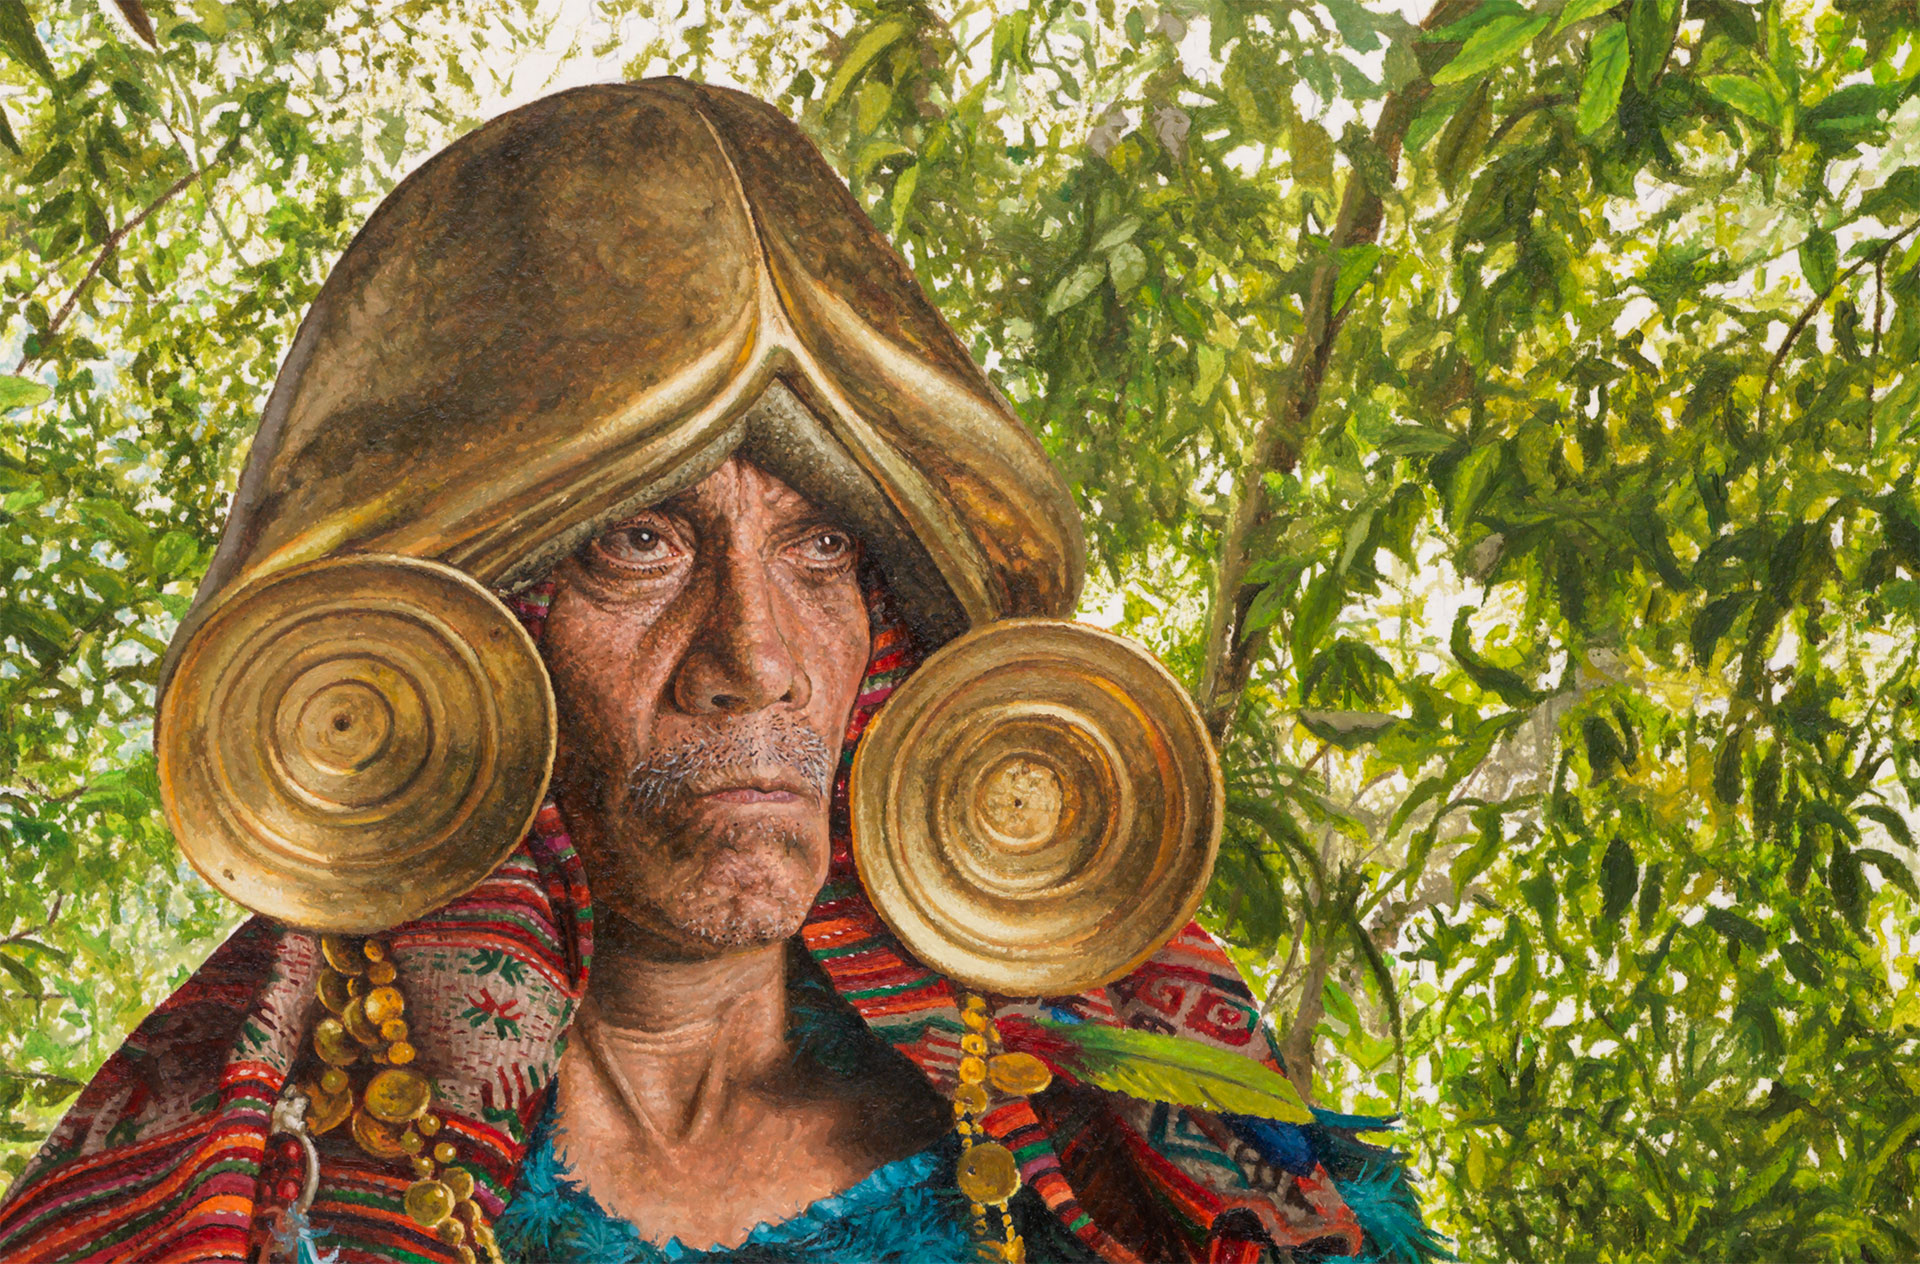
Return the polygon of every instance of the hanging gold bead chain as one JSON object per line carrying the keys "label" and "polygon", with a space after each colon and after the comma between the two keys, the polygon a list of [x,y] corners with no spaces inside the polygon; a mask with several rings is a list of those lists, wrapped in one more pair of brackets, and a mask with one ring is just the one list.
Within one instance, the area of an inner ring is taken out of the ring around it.
{"label": "hanging gold bead chain", "polygon": [[367,1155],[386,1160],[408,1160],[417,1179],[405,1192],[404,1207],[414,1222],[453,1248],[461,1264],[477,1264],[476,1246],[492,1264],[503,1264],[491,1226],[474,1197],[475,1183],[471,1170],[453,1164],[458,1152],[449,1140],[434,1141],[443,1121],[430,1110],[435,1090],[431,1081],[410,1066],[416,1056],[405,1017],[406,1004],[388,946],[378,938],[355,939],[329,935],[320,939],[324,964],[315,989],[328,1014],[315,1025],[312,1047],[326,1067],[317,1080],[300,1086],[309,1098],[306,1126],[316,1136],[347,1122],[351,1137]]}
{"label": "hanging gold bead chain", "polygon": [[1051,1070],[1031,1053],[1003,1051],[1000,1034],[982,997],[962,992],[961,1017],[966,1030],[961,1039],[962,1056],[958,1068],[959,1084],[953,1095],[953,1109],[963,1148],[956,1170],[956,1183],[970,1201],[977,1249],[981,1260],[1025,1264],[1025,1245],[1012,1220],[1008,1204],[1022,1184],[1016,1160],[1010,1149],[989,1139],[979,1120],[989,1111],[995,1092],[1010,1097],[1024,1097],[1043,1091],[1051,1081]]}

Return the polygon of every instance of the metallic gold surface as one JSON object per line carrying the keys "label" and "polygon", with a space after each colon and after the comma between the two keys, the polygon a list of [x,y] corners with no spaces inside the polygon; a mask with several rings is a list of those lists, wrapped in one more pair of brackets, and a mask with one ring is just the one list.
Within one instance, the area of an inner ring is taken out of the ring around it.
{"label": "metallic gold surface", "polygon": [[1114,635],[1063,620],[1001,620],[956,639],[931,657],[900,687],[876,717],[860,744],[852,775],[853,851],[861,879],[881,916],[916,958],[966,985],[1010,997],[1078,992],[1121,976],[1152,954],[1190,919],[1204,892],[1218,847],[1224,794],[1218,765],[1197,713],[1182,687],[1145,651]]}
{"label": "metallic gold surface", "polygon": [[399,1141],[399,1130],[374,1118],[364,1109],[355,1109],[351,1119],[350,1132],[354,1140],[364,1152],[376,1158],[387,1159],[403,1157],[405,1152]]}
{"label": "metallic gold surface", "polygon": [[444,1181],[429,1179],[414,1182],[404,1194],[404,1204],[409,1217],[417,1224],[425,1228],[435,1228],[452,1215],[457,1200],[452,1189]]}
{"label": "metallic gold surface", "polygon": [[1041,1092],[1052,1082],[1052,1073],[1046,1064],[1032,1054],[1020,1052],[998,1054],[988,1062],[988,1079],[998,1091],[1016,1096],[1026,1096]]}
{"label": "metallic gold surface", "polygon": [[829,453],[897,524],[903,555],[881,561],[896,572],[930,570],[925,620],[954,630],[1007,615],[1065,615],[1083,579],[1083,538],[1073,499],[1042,451],[803,132],[770,106],[728,89],[660,79],[573,89],[511,112],[468,134],[407,176],[374,213],[328,278],[302,324],[266,406],[217,554],[162,669],[162,691],[202,620],[234,589],[303,562],[354,551],[445,560],[491,587],[532,577],[619,517],[697,480],[739,446],[773,464],[807,445],[778,440],[753,451],[748,413],[775,381],[797,398]]}
{"label": "metallic gold surface", "polygon": [[[544,793],[554,742],[554,709],[544,669],[526,631],[495,597],[453,567],[417,559],[361,555],[329,559],[273,574],[219,604],[182,656],[160,711],[157,740],[163,807],[183,851],[210,883],[242,904],[286,923],[326,931],[369,932],[404,922],[471,888],[491,872],[523,835]],[[330,966],[361,979],[369,961],[354,941],[325,936],[321,946]],[[381,1007],[376,988],[362,1002]]]}
{"label": "metallic gold surface", "polygon": [[955,1180],[960,1189],[972,1202],[990,1205],[1002,1203],[1011,1198],[1020,1186],[1018,1167],[1013,1154],[1005,1147],[996,1143],[985,1143],[968,1147],[958,1161]]}
{"label": "metallic gold surface", "polygon": [[409,1123],[425,1114],[431,1102],[433,1086],[425,1077],[411,1070],[389,1069],[377,1073],[367,1084],[362,1097],[364,1110],[382,1122],[394,1124]]}

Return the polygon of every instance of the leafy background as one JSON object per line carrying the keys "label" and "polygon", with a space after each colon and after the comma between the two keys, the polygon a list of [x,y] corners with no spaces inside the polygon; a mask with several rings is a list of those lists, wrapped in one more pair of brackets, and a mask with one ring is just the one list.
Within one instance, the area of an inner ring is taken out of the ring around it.
{"label": "leafy background", "polygon": [[1435,1219],[1470,1259],[1920,1259],[1920,894],[1914,881],[1920,524],[1912,455],[1920,435],[1920,10],[1912,0],[1445,0],[1401,9],[1368,0],[1042,0],[356,3],[0,1],[0,483],[0,1166],[13,1173],[92,1069],[236,919],[178,860],[157,811],[148,719],[158,656],[208,557],[245,442],[295,321],[357,224],[401,173],[477,120],[554,84],[671,71],[746,86],[799,117],[1055,454],[1086,510],[1097,567],[1085,614],[1149,642],[1196,692],[1229,768],[1231,820],[1205,917],[1241,954],[1303,1086],[1322,1104],[1398,1112]]}

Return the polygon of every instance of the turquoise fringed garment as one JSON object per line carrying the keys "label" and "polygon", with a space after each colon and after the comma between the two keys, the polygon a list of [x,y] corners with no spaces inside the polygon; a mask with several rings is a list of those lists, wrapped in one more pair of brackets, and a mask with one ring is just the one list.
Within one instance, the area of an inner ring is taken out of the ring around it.
{"label": "turquoise fringed garment", "polygon": [[874,1264],[970,1260],[973,1255],[966,1219],[968,1207],[951,1180],[959,1145],[951,1136],[917,1154],[880,1167],[853,1188],[815,1202],[787,1222],[758,1225],[740,1247],[697,1249],[674,1239],[660,1245],[643,1241],[632,1224],[611,1216],[570,1177],[568,1166],[554,1149],[548,1115],[534,1137],[514,1197],[495,1227],[505,1257],[528,1264],[554,1262],[616,1264],[838,1264],[848,1261],[870,1261]]}
{"label": "turquoise fringed garment", "polygon": [[[959,1138],[951,1133],[919,1153],[878,1168],[856,1186],[815,1202],[787,1222],[758,1225],[740,1247],[691,1247],[675,1238],[661,1245],[645,1241],[631,1223],[609,1215],[575,1179],[554,1142],[552,1097],[535,1128],[511,1201],[494,1226],[504,1257],[519,1264],[940,1264],[970,1262],[977,1259],[968,1223],[969,1205],[954,1183]],[[897,1058],[802,958],[795,962],[789,997],[795,1053],[823,1073],[847,1078],[873,1075],[877,1061]],[[1009,1208],[1035,1262],[1092,1259],[1057,1223],[1030,1190],[1022,1189]]]}

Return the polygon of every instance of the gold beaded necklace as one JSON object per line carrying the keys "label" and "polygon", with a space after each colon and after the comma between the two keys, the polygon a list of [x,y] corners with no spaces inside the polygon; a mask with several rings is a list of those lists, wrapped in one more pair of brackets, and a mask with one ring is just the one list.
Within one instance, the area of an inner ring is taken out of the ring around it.
{"label": "gold beaded necklace", "polygon": [[328,935],[320,940],[325,963],[316,982],[318,998],[329,1013],[315,1025],[312,1048],[326,1067],[316,1080],[298,1086],[308,1100],[304,1127],[317,1136],[345,1123],[358,1146],[373,1158],[408,1161],[417,1179],[405,1190],[404,1207],[414,1222],[452,1248],[461,1264],[477,1264],[476,1247],[494,1264],[503,1264],[491,1226],[473,1195],[476,1184],[471,1170],[455,1164],[457,1150],[450,1140],[435,1141],[443,1122],[432,1110],[434,1084],[410,1065],[416,1056],[405,1017],[406,1005],[388,945],[379,938],[354,939]]}
{"label": "gold beaded necklace", "polygon": [[[305,1118],[286,1130],[321,1135],[345,1123],[356,1144],[373,1158],[408,1160],[417,1179],[406,1190],[403,1203],[410,1218],[453,1248],[460,1264],[477,1264],[476,1246],[492,1264],[504,1264],[491,1226],[474,1197],[474,1176],[456,1163],[457,1149],[450,1141],[433,1142],[443,1123],[432,1111],[434,1084],[410,1065],[416,1056],[405,1017],[406,1005],[387,943],[373,936],[359,940],[329,935],[320,940],[325,963],[316,982],[316,993],[328,1012],[314,1027],[313,1048],[326,1067],[317,1079],[298,1085],[306,1100]],[[955,1182],[969,1201],[976,1247],[981,1260],[1025,1264],[1025,1245],[1008,1209],[1021,1184],[1017,1161],[1008,1148],[989,1138],[982,1122],[997,1096],[1026,1097],[1044,1090],[1052,1080],[1048,1066],[1030,1053],[1006,1051],[984,998],[964,991],[959,998],[964,1032],[952,1107],[962,1147]],[[311,1178],[301,1207],[312,1199]]]}
{"label": "gold beaded necklace", "polygon": [[1004,1052],[999,1031],[982,996],[961,993],[961,1018],[967,1030],[961,1039],[962,1057],[957,1068],[959,1083],[953,1095],[953,1109],[963,1148],[956,1172],[956,1183],[970,1201],[977,1249],[982,1259],[1024,1264],[1026,1247],[1009,1213],[1009,1202],[1022,1185],[1017,1162],[1010,1149],[990,1139],[980,1121],[992,1106],[995,1093],[1010,1097],[1026,1097],[1044,1090],[1051,1083],[1051,1071],[1039,1058],[1025,1052]]}

